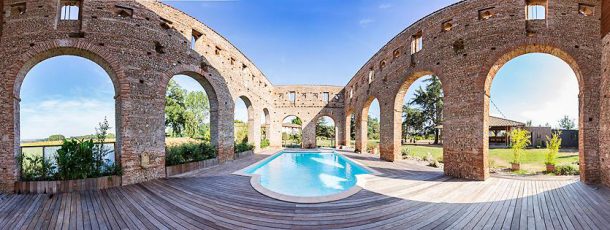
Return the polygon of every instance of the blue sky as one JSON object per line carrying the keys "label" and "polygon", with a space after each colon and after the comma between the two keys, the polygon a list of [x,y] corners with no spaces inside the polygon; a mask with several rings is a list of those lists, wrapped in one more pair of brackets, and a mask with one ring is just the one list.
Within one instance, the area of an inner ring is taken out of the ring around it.
{"label": "blue sky", "polygon": [[[347,3],[343,0],[240,0],[236,1],[164,1],[199,19],[227,38],[255,63],[275,85],[294,84],[312,84],[345,85],[361,66],[388,41],[402,30],[422,17],[457,1],[433,0],[410,0],[406,1],[380,0],[357,0]],[[98,122],[107,117],[114,125],[114,89],[106,73],[96,64],[85,59],[73,57],[58,57],[44,61],[29,72],[22,87],[21,119],[22,139],[43,138],[56,133],[72,136],[92,133]],[[532,120],[535,125],[549,123],[554,126],[564,114],[576,118],[578,113],[578,88],[574,74],[566,64],[553,56],[540,54],[531,54],[512,60],[499,72],[492,86],[492,99],[507,118],[522,121]],[[203,90],[193,81],[186,77],[178,83],[190,90]],[[236,108],[236,119],[247,120],[245,105],[238,101]],[[374,103],[370,112],[375,117],[379,116],[378,104]],[[409,95],[421,85],[420,80],[409,89]],[[492,105],[491,115],[501,115]]]}

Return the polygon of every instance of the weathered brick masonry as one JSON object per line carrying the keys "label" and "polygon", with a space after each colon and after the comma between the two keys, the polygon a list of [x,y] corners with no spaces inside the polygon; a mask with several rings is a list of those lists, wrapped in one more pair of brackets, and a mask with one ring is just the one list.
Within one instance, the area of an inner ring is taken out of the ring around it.
{"label": "weathered brick masonry", "polygon": [[[59,0],[4,0],[0,7],[0,79],[0,190],[12,191],[13,184],[19,177],[19,169],[15,160],[19,145],[19,118],[20,86],[27,72],[40,61],[59,55],[78,55],[94,61],[107,71],[115,87],[116,100],[118,151],[124,173],[123,184],[131,184],[164,176],[164,96],[170,77],[185,73],[200,82],[210,97],[212,141],[218,148],[220,162],[233,159],[233,123],[235,100],[243,98],[249,108],[249,140],[258,147],[260,143],[260,114],[265,112],[268,118],[269,136],[272,146],[281,146],[281,123],[286,116],[295,115],[303,119],[303,148],[315,147],[315,121],[322,116],[329,116],[335,121],[338,132],[338,145],[345,145],[349,139],[349,116],[353,113],[357,118],[357,127],[364,127],[368,107],[373,99],[379,99],[381,111],[381,158],[391,161],[399,158],[401,111],[402,100],[410,84],[418,78],[427,74],[435,74],[441,79],[445,95],[444,152],[446,174],[462,178],[482,180],[488,177],[487,152],[487,131],[490,85],[496,71],[506,62],[519,55],[532,52],[550,53],[566,61],[576,71],[580,92],[580,149],[582,178],[585,182],[610,184],[610,165],[608,161],[610,133],[607,96],[608,38],[604,38],[603,49],[600,31],[601,2],[592,0],[549,0],[546,20],[526,21],[524,13],[526,1],[471,0],[458,3],[433,13],[410,26],[394,38],[367,62],[345,87],[319,86],[273,86],[251,61],[219,34],[195,19],[167,5],[157,2],[140,0],[126,1],[82,0],[80,21],[59,21]],[[414,35],[423,37],[423,49],[412,56],[410,49]],[[366,128],[357,128],[357,149],[364,149],[366,141]],[[595,10],[589,17],[578,12],[583,3]],[[288,92],[296,92],[296,102],[290,102],[287,97]],[[329,92],[330,102],[324,102],[321,95]],[[368,83],[370,69],[374,72],[373,82]],[[193,49],[190,42],[193,35],[197,38]],[[602,88],[604,97],[599,96]]]}
{"label": "weathered brick masonry", "polygon": [[[365,64],[345,87],[345,115],[356,114],[357,132],[356,148],[361,151],[366,145],[366,115],[371,101],[376,98],[380,102],[381,116],[381,158],[391,161],[399,158],[400,140],[401,107],[405,92],[413,81],[424,75],[433,74],[441,79],[445,95],[444,128],[444,151],[445,173],[456,177],[481,180],[488,178],[488,134],[489,94],[491,82],[496,72],[509,60],[523,54],[537,52],[552,54],[562,59],[572,67],[578,78],[580,93],[579,99],[580,154],[581,179],[586,182],[597,183],[601,177],[609,177],[608,162],[600,161],[600,113],[605,114],[607,110],[600,110],[600,96],[601,70],[599,61],[602,57],[600,36],[601,1],[583,0],[560,0],[538,1],[514,0],[507,1],[489,0],[471,0],[457,3],[431,14],[408,27],[388,43]],[[527,3],[545,4],[547,8],[546,20],[526,20],[525,11]],[[411,55],[411,41],[418,36],[423,37],[423,50]],[[374,73],[374,80],[369,85],[369,76],[371,69]],[[581,12],[586,6],[591,11]]]}

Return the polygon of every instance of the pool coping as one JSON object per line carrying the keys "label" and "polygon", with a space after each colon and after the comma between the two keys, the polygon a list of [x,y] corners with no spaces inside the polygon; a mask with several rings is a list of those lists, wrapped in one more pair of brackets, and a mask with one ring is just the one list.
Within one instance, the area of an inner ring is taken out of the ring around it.
{"label": "pool coping", "polygon": [[[377,171],[355,160],[354,160],[340,152],[334,150],[324,149],[307,150],[293,149],[286,151],[286,149],[280,149],[271,155],[233,173],[234,175],[247,176],[251,177],[250,182],[251,186],[258,192],[264,195],[277,200],[295,203],[309,204],[322,203],[340,200],[351,196],[357,193],[366,187],[366,180],[381,174]],[[356,184],[349,189],[340,193],[325,196],[307,197],[287,195],[275,192],[266,188],[260,183],[261,175],[257,174],[252,174],[246,173],[249,169],[256,166],[285,152],[311,152],[313,151],[318,152],[335,153],[343,157],[370,172],[369,174],[356,175]]]}

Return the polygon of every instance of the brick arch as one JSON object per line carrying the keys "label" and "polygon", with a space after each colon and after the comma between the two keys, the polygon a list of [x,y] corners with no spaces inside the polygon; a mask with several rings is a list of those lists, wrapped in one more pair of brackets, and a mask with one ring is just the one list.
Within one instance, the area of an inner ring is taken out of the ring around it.
{"label": "brick arch", "polygon": [[[246,105],[248,120],[247,124],[248,130],[248,143],[249,143],[255,146],[255,151],[260,150],[260,117],[258,113],[257,114],[258,109],[258,105],[255,105],[252,100],[248,96],[244,95],[240,95],[233,100],[235,105],[237,101],[241,99]],[[233,118],[235,115],[233,113]]]}
{"label": "brick arch", "polygon": [[528,43],[521,43],[519,42],[499,52],[494,53],[491,57],[489,57],[483,66],[479,75],[480,76],[486,76],[485,79],[484,90],[485,94],[489,95],[491,87],[491,84],[497,73],[506,63],[520,56],[533,53],[542,53],[554,56],[562,60],[571,67],[575,74],[579,85],[579,91],[582,93],[585,89],[585,82],[586,78],[584,78],[579,64],[575,56],[569,52],[564,50],[560,45],[548,43],[538,43],[534,44]]}
{"label": "brick arch", "polygon": [[[377,97],[369,95],[367,99],[364,101],[360,110],[357,110],[356,117],[356,148],[355,146],[356,151],[365,152],[367,147],[368,139],[368,129],[367,125],[368,119],[368,115],[371,105],[374,100],[378,101],[380,109],[380,114],[384,113],[381,110],[382,104],[381,97]],[[382,120],[380,117],[380,122]]]}
{"label": "brick arch", "polygon": [[119,62],[119,58],[115,54],[111,53],[104,49],[89,42],[67,39],[65,40],[55,40],[42,43],[36,44],[20,56],[9,68],[6,75],[10,77],[10,79],[13,83],[13,94],[15,98],[19,99],[20,89],[22,84],[28,72],[37,64],[43,61],[57,56],[68,55],[82,57],[94,62],[104,69],[112,81],[115,89],[115,97],[118,97],[129,92],[128,82]]}
{"label": "brick arch", "polygon": [[594,91],[586,82],[591,80],[584,76],[581,70],[581,66],[573,55],[561,48],[555,44],[541,44],[518,44],[495,54],[484,67],[482,71],[488,70],[486,74],[480,74],[485,77],[484,91],[484,109],[483,113],[484,135],[484,157],[487,157],[489,145],[487,136],[488,132],[490,91],[493,80],[500,69],[507,63],[520,56],[535,53],[542,53],[551,55],[558,58],[570,66],[576,77],[578,83],[579,95],[579,116],[578,120],[579,136],[579,158],[580,176],[582,181],[590,183],[597,183],[599,176],[596,169],[599,168],[599,156],[597,150],[598,146],[592,146],[588,143],[597,143],[597,134],[595,125],[589,124],[587,118],[597,117],[599,114],[593,114],[585,107],[597,106],[597,103],[588,101]]}
{"label": "brick arch", "polygon": [[[333,122],[335,133],[334,131],[335,146],[333,147],[337,147],[339,144],[340,137],[339,136],[339,130],[338,130],[340,127],[338,123],[340,121],[338,115],[335,115],[331,113],[323,112],[324,113],[320,113],[315,116],[313,121],[312,122],[316,127],[317,130],[317,122],[324,117],[326,117],[330,118]],[[317,147],[317,133],[316,135],[315,142]]]}
{"label": "brick arch", "polygon": [[[122,105],[126,97],[129,93],[129,85],[122,69],[117,60],[116,56],[85,41],[65,40],[56,40],[33,45],[35,46],[23,53],[9,68],[6,74],[13,98],[13,130],[14,156],[19,156],[20,136],[20,100],[20,95],[21,87],[27,75],[34,66],[46,60],[59,56],[78,56],[89,60],[102,67],[111,80],[115,91],[115,121],[116,139],[115,162],[123,166],[123,156],[122,152],[123,144],[123,140],[125,136],[123,128],[125,124],[122,118]],[[19,180],[19,167],[14,159],[13,159],[8,161],[10,168],[14,168],[14,180]]]}
{"label": "brick arch", "polygon": [[[166,93],[169,82],[175,75],[183,75],[188,76],[197,81],[203,88],[208,98],[210,119],[210,143],[218,148],[220,139],[219,132],[219,106],[221,103],[218,97],[217,88],[223,89],[222,87],[213,85],[210,79],[214,74],[202,71],[199,67],[191,65],[184,65],[184,64],[175,67],[171,70],[164,74],[159,85],[159,95],[165,95]],[[163,97],[163,101],[162,105],[165,105],[165,97]]]}

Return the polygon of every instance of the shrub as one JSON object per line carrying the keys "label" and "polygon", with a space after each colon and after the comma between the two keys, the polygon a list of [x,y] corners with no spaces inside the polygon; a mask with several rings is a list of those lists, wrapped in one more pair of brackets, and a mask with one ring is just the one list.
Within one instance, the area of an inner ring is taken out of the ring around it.
{"label": "shrub", "polygon": [[560,131],[552,134],[552,136],[550,139],[547,135],[547,139],[546,143],[547,151],[545,162],[545,164],[550,165],[554,165],[556,164],[556,160],[561,144],[562,139],[560,137],[561,133]]}
{"label": "shrub", "polygon": [[372,149],[377,149],[379,145],[376,143],[369,143],[371,142],[367,143],[367,152],[371,153],[374,150]]}
{"label": "shrub", "polygon": [[254,149],[254,146],[248,143],[243,142],[241,143],[236,143],[235,146],[234,151],[235,153],[239,153],[252,150]]}
{"label": "shrub", "polygon": [[94,171],[94,159],[93,152],[94,144],[92,140],[64,140],[62,147],[57,152],[56,161],[58,170],[57,174],[59,179],[62,180],[85,179]]}
{"label": "shrub", "polygon": [[530,139],[530,135],[529,131],[522,129],[518,128],[520,129],[515,129],[510,132],[511,143],[511,147],[513,151],[513,162],[510,163],[514,163],[518,164],[521,163],[521,156],[525,147],[526,147],[531,143]]}
{"label": "shrub", "polygon": [[92,178],[101,176],[121,174],[121,169],[119,165],[111,164],[105,157],[112,151],[104,148],[105,140],[108,134],[107,132],[110,128],[106,119],[104,119],[96,130],[95,140],[91,138],[87,139],[74,139],[68,140],[64,139],[62,145],[57,151],[55,158],[55,162],[51,162],[41,156],[26,157],[22,156],[18,159],[22,168],[22,180],[26,181],[35,180],[68,180]]}
{"label": "shrub", "polygon": [[557,175],[579,175],[579,169],[576,167],[572,165],[561,165],[555,167],[555,172],[553,172]]}
{"label": "shrub", "polygon": [[216,157],[216,151],[215,147],[208,143],[200,143],[188,142],[180,144],[166,147],[166,166],[170,166],[175,165],[211,159]]}
{"label": "shrub", "polygon": [[407,148],[402,148],[401,150],[401,154],[403,157],[404,158],[405,158],[410,155],[410,150]]}
{"label": "shrub", "polygon": [[[41,156],[38,155],[34,156],[27,156],[21,155],[18,159],[19,165],[23,166],[22,167],[22,172],[21,176],[24,181],[48,180],[52,180],[54,176],[55,166],[51,163],[47,161]],[[28,164],[24,164],[25,161]]]}
{"label": "shrub", "polygon": [[269,146],[270,146],[270,141],[267,139],[262,139],[261,142],[261,148],[265,148]]}

